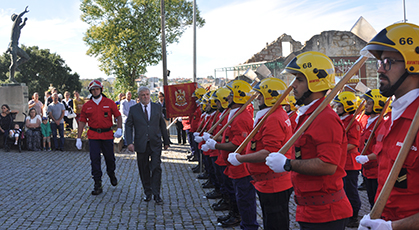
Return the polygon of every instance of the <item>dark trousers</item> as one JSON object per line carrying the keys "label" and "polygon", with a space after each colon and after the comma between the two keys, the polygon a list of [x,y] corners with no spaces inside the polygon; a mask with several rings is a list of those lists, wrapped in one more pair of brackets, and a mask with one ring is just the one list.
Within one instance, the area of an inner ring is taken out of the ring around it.
{"label": "dark trousers", "polygon": [[333,230],[345,230],[345,227],[348,221],[348,219],[347,218],[343,219],[329,222],[321,223],[315,223],[299,222],[300,228],[300,230],[324,230],[328,229]]}
{"label": "dark trousers", "polygon": [[218,178],[220,185],[220,192],[223,194],[228,196],[230,200],[231,201],[236,202],[235,191],[233,186],[232,179],[230,178],[225,174],[224,173],[225,168],[226,170],[226,166],[219,166],[218,164],[214,163],[214,167],[216,176]]}
{"label": "dark trousers", "polygon": [[105,140],[97,140],[89,139],[90,157],[91,161],[92,175],[94,180],[96,181],[100,181],[102,176],[101,165],[101,154],[102,152],[105,159],[105,161],[108,175],[113,175],[115,172],[115,158],[113,148],[113,139]]}
{"label": "dark trousers", "polygon": [[212,183],[218,191],[221,187],[221,179],[219,174],[218,174],[216,166],[218,166],[215,162],[217,159],[217,157],[210,157],[212,168],[213,169],[213,173],[211,174],[210,172],[210,178]]}
{"label": "dark trousers", "polygon": [[198,157],[198,159],[200,159],[199,156],[200,158],[200,153],[198,147],[198,142],[197,144],[194,140],[194,137],[193,132],[189,132],[189,130],[187,130],[187,133],[188,139],[191,149],[192,154],[196,157]]}
{"label": "dark trousers", "polygon": [[[186,144],[186,132],[187,131],[183,130],[183,126],[181,122],[177,122],[176,124],[177,134],[178,144]],[[180,125],[177,124],[180,123]]]}
{"label": "dark trousers", "polygon": [[366,182],[366,187],[368,198],[370,205],[371,210],[372,208],[373,207],[375,202],[375,198],[378,186],[378,182],[377,179],[366,179],[365,184]]}
{"label": "dark trousers", "polygon": [[253,229],[257,230],[259,226],[257,222],[256,203],[256,191],[254,187],[250,182],[252,180],[251,176],[247,176],[242,178],[236,179],[232,179],[236,197],[237,204],[241,218],[242,219],[240,225],[241,229]]}
{"label": "dark trousers", "polygon": [[263,228],[267,230],[289,230],[289,204],[290,196],[293,191],[293,187],[284,191],[279,192],[275,193],[264,193],[256,191],[259,197],[260,205],[262,210],[263,220]]}
{"label": "dark trousers", "polygon": [[212,163],[209,156],[207,155],[201,154],[202,156],[202,160],[203,164],[205,167],[205,171],[210,174],[213,173],[214,173],[213,166],[212,168]]}
{"label": "dark trousers", "polygon": [[160,195],[161,179],[162,175],[161,160],[161,149],[154,152],[151,150],[150,143],[148,142],[144,153],[137,153],[137,160],[139,171],[140,176],[142,183],[145,195]]}
{"label": "dark trousers", "polygon": [[357,170],[346,170],[347,175],[343,178],[345,192],[351,204],[353,211],[353,216],[357,218],[361,205],[361,203],[358,191],[358,179],[359,171]]}
{"label": "dark trousers", "polygon": [[66,130],[70,131],[71,130],[73,129],[73,122],[74,118],[67,118],[65,115],[64,120],[67,125]]}
{"label": "dark trousers", "polygon": [[[53,140],[55,149],[62,149],[64,145],[64,124],[62,123],[61,122],[58,126],[55,122],[51,122],[50,125],[52,133]],[[57,135],[57,128],[60,136],[60,141],[58,144]],[[112,148],[113,150],[113,145]]]}

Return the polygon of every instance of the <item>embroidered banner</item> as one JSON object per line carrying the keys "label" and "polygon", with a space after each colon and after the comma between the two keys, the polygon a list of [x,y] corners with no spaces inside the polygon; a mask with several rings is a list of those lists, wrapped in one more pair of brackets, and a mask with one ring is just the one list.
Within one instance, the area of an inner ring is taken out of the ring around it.
{"label": "embroidered banner", "polygon": [[195,102],[191,96],[197,87],[197,83],[186,83],[184,84],[172,85],[164,86],[165,100],[167,118],[186,116],[188,116],[193,113],[196,108]]}

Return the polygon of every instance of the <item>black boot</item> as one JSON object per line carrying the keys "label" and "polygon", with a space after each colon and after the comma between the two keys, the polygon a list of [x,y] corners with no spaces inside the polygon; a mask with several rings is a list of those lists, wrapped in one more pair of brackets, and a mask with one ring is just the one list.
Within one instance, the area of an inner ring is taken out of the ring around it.
{"label": "black boot", "polygon": [[236,203],[232,204],[230,206],[231,209],[229,215],[230,215],[228,219],[220,222],[221,223],[221,227],[230,227],[237,226],[240,224],[241,220],[240,214],[239,213],[238,208]]}
{"label": "black boot", "polygon": [[218,190],[220,189],[215,189],[212,191],[205,194],[207,195],[205,195],[207,199],[217,199],[222,197],[222,195],[220,191]]}
{"label": "black boot", "polygon": [[113,173],[109,175],[111,185],[114,186],[116,186],[118,183],[118,181],[114,173]]}
{"label": "black boot", "polygon": [[98,195],[102,193],[103,191],[102,187],[102,183],[99,179],[98,181],[95,181],[94,188],[93,192],[92,190],[92,195]]}
{"label": "black boot", "polygon": [[[214,211],[220,211],[229,210],[229,202],[230,204],[229,200],[228,196],[227,196],[223,194],[222,200],[221,198],[216,204],[215,202],[212,206],[212,207]],[[220,220],[219,222],[221,222]]]}

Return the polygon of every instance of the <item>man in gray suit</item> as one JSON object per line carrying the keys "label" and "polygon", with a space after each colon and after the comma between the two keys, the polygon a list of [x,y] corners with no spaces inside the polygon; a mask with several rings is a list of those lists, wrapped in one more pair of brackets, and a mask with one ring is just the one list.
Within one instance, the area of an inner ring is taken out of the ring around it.
{"label": "man in gray suit", "polygon": [[[125,125],[125,133],[129,151],[135,151],[137,154],[137,160],[140,176],[145,194],[144,201],[149,202],[154,194],[154,199],[157,204],[162,204],[163,202],[160,196],[161,178],[162,171],[161,167],[162,135],[163,137],[165,151],[169,146],[169,138],[167,134],[166,125],[161,111],[162,109],[160,105],[150,101],[150,90],[146,87],[140,87],[138,90],[138,94],[140,101],[138,104],[131,106],[129,112]],[[133,128],[135,132],[133,141]]]}

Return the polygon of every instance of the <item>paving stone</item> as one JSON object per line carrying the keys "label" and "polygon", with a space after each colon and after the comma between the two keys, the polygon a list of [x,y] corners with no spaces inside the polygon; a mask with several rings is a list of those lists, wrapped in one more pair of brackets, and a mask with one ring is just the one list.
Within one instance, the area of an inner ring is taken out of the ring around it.
{"label": "paving stone", "polygon": [[[71,151],[41,151],[37,152],[29,151],[24,151],[20,153],[16,151],[5,152],[0,148],[0,173],[2,180],[0,191],[0,229],[224,229],[216,225],[217,216],[226,215],[227,211],[219,212],[213,211],[210,206],[219,200],[208,200],[202,197],[210,190],[201,188],[202,180],[196,180],[196,175],[190,169],[198,162],[187,162],[186,158],[188,146],[173,144],[169,150],[162,152],[162,185],[161,196],[164,201],[164,205],[156,205],[154,201],[146,202],[142,201],[143,191],[137,167],[136,155],[124,149],[116,154],[116,173],[119,183],[116,187],[111,186],[106,171],[106,167],[102,157],[103,185],[104,192],[97,196],[92,196],[93,182],[91,178],[90,158],[88,152]],[[362,206],[359,215],[362,216],[370,211],[366,191],[360,191]],[[299,229],[299,225],[295,221],[295,203],[291,197],[290,208],[291,229]],[[262,216],[258,201],[258,222],[262,226]],[[237,227],[228,229],[241,229]]]}

